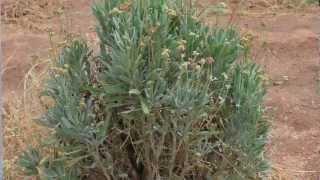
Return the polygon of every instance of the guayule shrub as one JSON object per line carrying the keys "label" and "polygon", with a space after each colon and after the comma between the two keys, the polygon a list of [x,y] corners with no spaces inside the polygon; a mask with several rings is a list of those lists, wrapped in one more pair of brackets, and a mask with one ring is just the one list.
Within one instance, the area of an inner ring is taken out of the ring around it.
{"label": "guayule shrub", "polygon": [[101,41],[99,55],[94,55],[84,41],[77,40],[63,50],[49,79],[43,95],[52,98],[56,103],[37,121],[53,131],[41,150],[32,148],[21,156],[20,163],[27,174],[46,179],[142,179],[148,180],[155,179],[181,180],[186,179],[202,180],[221,179],[261,179],[269,168],[263,156],[268,127],[266,120],[262,118],[262,100],[264,93],[261,74],[258,67],[246,60],[244,44],[236,31],[232,29],[211,29],[203,25],[198,19],[197,12],[191,5],[181,0],[137,0],[133,1],[123,0],[107,0],[94,6],[93,11],[97,19],[97,32]]}

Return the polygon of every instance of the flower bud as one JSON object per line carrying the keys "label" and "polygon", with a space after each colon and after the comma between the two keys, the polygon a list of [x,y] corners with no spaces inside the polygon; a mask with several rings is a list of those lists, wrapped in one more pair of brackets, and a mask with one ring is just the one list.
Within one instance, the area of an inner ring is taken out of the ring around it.
{"label": "flower bud", "polygon": [[167,13],[169,16],[176,17],[177,15],[176,11],[172,9],[167,9]]}
{"label": "flower bud", "polygon": [[167,59],[170,57],[170,50],[168,49],[164,49],[161,54],[161,56],[162,56]]}
{"label": "flower bud", "polygon": [[110,15],[118,15],[122,13],[123,12],[116,7],[114,8],[110,11]]}
{"label": "flower bud", "polygon": [[203,58],[199,61],[200,65],[204,65],[206,62],[207,61]]}
{"label": "flower bud", "polygon": [[212,57],[208,57],[207,60],[208,65],[209,64],[213,64],[215,61]]}

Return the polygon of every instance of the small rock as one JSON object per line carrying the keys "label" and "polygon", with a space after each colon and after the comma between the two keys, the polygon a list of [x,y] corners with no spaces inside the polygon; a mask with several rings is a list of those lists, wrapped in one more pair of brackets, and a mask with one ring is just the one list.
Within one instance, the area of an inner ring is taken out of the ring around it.
{"label": "small rock", "polygon": [[284,84],[284,82],[282,81],[274,81],[273,84],[275,86],[280,86]]}
{"label": "small rock", "polygon": [[264,27],[268,26],[263,22],[261,22],[261,26]]}

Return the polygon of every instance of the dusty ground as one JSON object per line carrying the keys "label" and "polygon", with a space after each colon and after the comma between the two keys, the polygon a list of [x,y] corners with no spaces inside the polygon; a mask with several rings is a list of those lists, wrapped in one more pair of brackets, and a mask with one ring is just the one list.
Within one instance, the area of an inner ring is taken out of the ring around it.
{"label": "dusty ground", "polygon": [[[64,10],[62,10],[61,15],[52,16],[44,19],[38,20],[36,26],[39,28],[30,28],[23,23],[4,23],[1,27],[2,34],[1,42],[3,53],[3,65],[7,68],[3,76],[5,99],[12,91],[14,92],[22,90],[22,81],[26,73],[38,57],[44,58],[48,58],[48,53],[51,47],[49,36],[49,32],[54,32],[56,37],[57,37],[55,41],[60,41],[58,39],[68,33],[78,34],[82,36],[87,37],[93,33],[94,29],[90,6],[93,1],[87,0],[82,0],[72,1],[66,0],[61,3]],[[36,24],[32,21],[27,21],[31,24]],[[14,1],[12,0],[7,0],[1,3],[3,4],[7,1]]]}
{"label": "dusty ground", "polygon": [[[239,16],[233,21],[244,31],[249,31],[253,36],[253,48],[252,53],[255,61],[263,66],[266,73],[270,80],[265,104],[273,125],[268,151],[268,156],[271,160],[275,169],[288,175],[288,180],[301,179],[320,180],[320,95],[320,88],[319,84],[320,78],[319,68],[320,62],[320,8],[312,7],[303,10],[295,11],[285,9],[274,13],[265,13],[253,10],[245,15]],[[94,38],[94,22],[90,9],[91,0],[63,0],[64,12],[60,15],[40,20],[36,26],[43,26],[42,30],[36,30],[12,23],[1,26],[2,33],[1,44],[3,51],[3,65],[7,68],[3,74],[4,92],[5,103],[22,94],[25,74],[32,65],[37,57],[46,58],[50,47],[47,29],[61,34],[67,32],[78,33],[90,39]],[[11,138],[6,138],[6,145],[10,146]],[[208,18],[207,21],[213,23],[216,18]]]}
{"label": "dusty ground", "polygon": [[268,89],[266,100],[266,104],[269,111],[273,126],[268,154],[272,161],[275,168],[282,169],[290,175],[290,179],[302,179],[302,177],[309,179],[316,180],[320,178],[320,110],[319,82],[320,44],[320,9],[315,9],[310,11],[295,13],[287,13],[276,15],[267,15],[255,17],[243,17],[240,21],[241,27],[251,30],[255,36],[253,52],[256,55],[255,60],[264,67],[265,71],[271,80],[271,85]]}

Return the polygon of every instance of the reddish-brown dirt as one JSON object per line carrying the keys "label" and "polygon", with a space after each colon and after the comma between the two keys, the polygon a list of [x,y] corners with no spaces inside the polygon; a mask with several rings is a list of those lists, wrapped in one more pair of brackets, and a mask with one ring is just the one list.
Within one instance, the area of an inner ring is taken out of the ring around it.
{"label": "reddish-brown dirt", "polygon": [[265,72],[272,82],[271,86],[268,89],[266,100],[266,105],[269,110],[269,117],[272,117],[272,125],[271,139],[268,149],[268,154],[273,163],[274,167],[285,171],[289,175],[290,179],[300,179],[304,178],[316,180],[320,178],[320,103],[319,85],[320,41],[320,9],[316,9],[308,12],[290,13],[285,13],[281,15],[274,15],[255,17],[243,17],[240,21],[241,27],[248,29],[255,35],[253,53],[256,54],[255,60],[264,67]]}
{"label": "reddish-brown dirt", "polygon": [[[3,23],[1,27],[2,34],[1,39],[1,43],[3,54],[3,59],[2,64],[4,68],[3,77],[3,86],[4,100],[5,100],[14,93],[20,93],[23,89],[23,82],[26,72],[31,68],[33,62],[37,57],[48,58],[50,45],[49,36],[49,31],[55,32],[56,36],[60,37],[67,33],[77,34],[89,40],[94,32],[93,16],[92,18],[91,7],[93,0],[79,0],[75,1],[60,1],[64,9],[63,15],[59,15],[43,19],[35,25],[39,26],[31,29],[23,24],[16,23],[12,24]],[[12,2],[12,0],[7,0],[2,2],[3,5],[6,2]],[[55,43],[57,43],[59,38],[57,38]]]}
{"label": "reddish-brown dirt", "polygon": [[[288,174],[288,180],[305,179],[316,180],[320,178],[320,96],[320,75],[319,71],[320,55],[320,8],[311,8],[296,12],[292,12],[284,10],[275,14],[268,14],[254,13],[243,16],[238,16],[235,21],[243,31],[250,31],[254,38],[252,51],[253,59],[263,67],[271,82],[269,86],[265,102],[269,117],[272,121],[272,128],[270,140],[268,147],[268,156],[271,160],[275,168]],[[34,54],[46,59],[50,45],[48,39],[48,33],[44,31],[31,31],[18,25],[4,24],[2,28],[1,45],[3,49],[3,65],[8,68],[3,74],[4,94],[4,99],[10,99],[12,91],[19,95],[22,90],[22,83],[24,75],[31,65]],[[69,18],[56,17],[43,21],[44,27],[49,25],[56,31],[63,29],[75,33],[79,33],[88,38],[92,38],[94,27],[94,22],[90,8],[91,0],[70,0],[65,2],[67,9],[65,15]],[[207,22],[214,22],[213,18],[208,18]]]}

